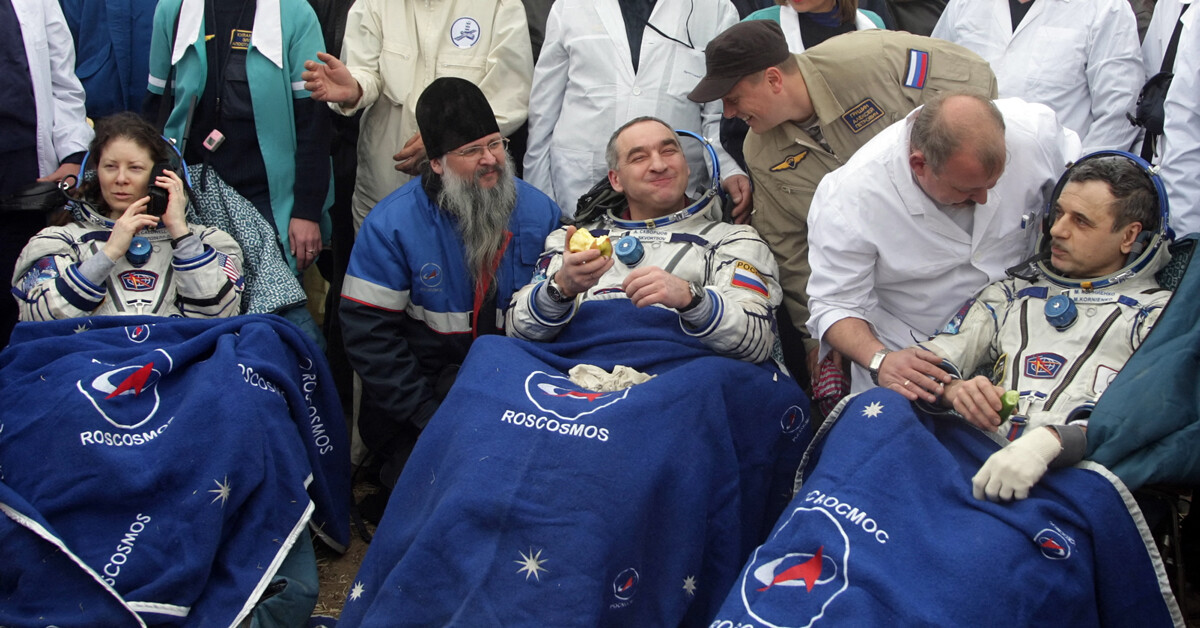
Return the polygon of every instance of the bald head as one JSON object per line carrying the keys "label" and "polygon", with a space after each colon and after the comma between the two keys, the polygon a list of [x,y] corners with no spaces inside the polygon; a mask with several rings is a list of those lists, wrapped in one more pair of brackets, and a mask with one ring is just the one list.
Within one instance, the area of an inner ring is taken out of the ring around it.
{"label": "bald head", "polygon": [[976,160],[986,172],[997,175],[1002,172],[1006,161],[1005,126],[1002,114],[991,100],[974,94],[952,94],[934,100],[923,107],[918,113],[910,134],[910,153],[921,153],[926,164],[936,173],[940,173],[948,162],[960,152]]}
{"label": "bald head", "polygon": [[988,191],[995,186],[1003,172],[1006,160],[1005,129],[1002,115],[991,100],[974,95],[961,94],[948,96],[932,101],[918,112],[910,134],[909,162],[918,184],[926,194],[940,205],[967,208],[986,203]]}

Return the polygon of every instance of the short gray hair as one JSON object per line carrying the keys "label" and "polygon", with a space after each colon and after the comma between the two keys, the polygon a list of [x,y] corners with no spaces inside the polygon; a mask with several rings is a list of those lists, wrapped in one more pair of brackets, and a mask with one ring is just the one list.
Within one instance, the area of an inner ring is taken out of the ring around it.
{"label": "short gray hair", "polygon": [[1134,222],[1141,222],[1143,231],[1154,232],[1161,228],[1161,216],[1157,191],[1148,173],[1132,160],[1121,156],[1102,156],[1083,160],[1068,170],[1068,182],[1102,181],[1107,183],[1110,193],[1114,196],[1113,211],[1114,223],[1112,231],[1116,231]]}
{"label": "short gray hair", "polygon": [[619,135],[625,130],[636,124],[649,121],[660,123],[674,134],[674,129],[664,121],[654,116],[640,116],[630,120],[622,125],[615,131],[611,135],[606,146],[605,156],[608,169],[614,171],[618,169],[619,161],[620,156],[616,145]]}
{"label": "short gray hair", "polygon": [[[997,134],[1003,139],[1005,128],[1003,115],[992,100],[976,93],[966,92],[938,96],[926,104],[918,113],[911,129],[910,142],[910,152],[921,151],[927,164],[934,173],[940,173],[953,155],[964,147],[972,148],[980,164],[990,173],[998,172],[1004,167],[1006,160],[1006,150],[1004,142],[987,141]],[[994,123],[991,128],[947,121],[944,112],[946,101],[956,97],[965,97],[976,101],[982,108],[986,120]]]}

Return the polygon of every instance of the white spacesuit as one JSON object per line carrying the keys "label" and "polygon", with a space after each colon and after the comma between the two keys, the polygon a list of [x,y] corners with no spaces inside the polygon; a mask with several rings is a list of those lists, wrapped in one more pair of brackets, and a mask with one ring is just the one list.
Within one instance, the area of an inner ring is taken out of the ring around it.
{"label": "white spacesuit", "polygon": [[189,235],[173,241],[165,228],[142,230],[138,235],[148,241],[143,260],[134,252],[113,263],[102,252],[114,222],[82,206],[75,206],[76,221],[64,226],[46,228],[33,237],[22,252],[15,267],[12,284],[22,321],[47,320],[96,315],[119,315],[136,314],[208,318],[237,315],[244,283],[240,248],[230,235],[216,228],[191,225]]}
{"label": "white spacesuit", "polygon": [[[1172,293],[1158,284],[1156,274],[1170,259],[1167,246],[1171,237],[1163,227],[1156,233],[1144,233],[1150,240],[1128,265],[1110,276],[1088,279],[1071,279],[1058,274],[1042,254],[1027,266],[1031,272],[992,283],[975,298],[968,301],[937,336],[918,345],[943,357],[947,369],[966,380],[981,369],[999,386],[1019,392],[1020,399],[1010,418],[1001,423],[999,432],[1012,441],[1028,430],[1045,425],[1085,424],[1092,406],[1154,325]],[[1163,225],[1168,216],[1162,188],[1158,186]],[[1037,249],[1047,252],[1051,240],[1043,235]]]}
{"label": "white spacesuit", "polygon": [[595,286],[558,308],[544,294],[545,279],[555,275],[562,264],[562,251],[566,241],[566,228],[556,230],[547,237],[545,251],[538,263],[534,281],[520,290],[508,312],[508,335],[536,341],[551,341],[587,301],[628,298],[621,285],[634,268],[654,265],[703,288],[713,307],[679,312],[683,330],[720,354],[756,363],[770,358],[776,339],[773,312],[783,296],[777,278],[777,266],[766,244],[750,226],[717,222],[719,203],[708,197],[679,212],[653,221],[620,220],[610,211],[597,220],[582,224],[595,236],[607,235],[614,244],[630,236],[640,242],[644,254],[637,262],[616,261]]}

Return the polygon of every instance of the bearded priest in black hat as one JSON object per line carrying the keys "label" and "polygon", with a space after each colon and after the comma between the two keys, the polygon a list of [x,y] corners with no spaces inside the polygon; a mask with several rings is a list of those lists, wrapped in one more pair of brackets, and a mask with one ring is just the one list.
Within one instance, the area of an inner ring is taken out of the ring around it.
{"label": "bearded priest in black hat", "polygon": [[429,161],[421,166],[422,174],[382,200],[366,218],[356,240],[343,287],[340,313],[348,358],[363,382],[359,426],[363,442],[381,464],[380,480],[390,490],[418,436],[446,394],[474,339],[482,334],[503,333],[504,316],[514,292],[530,280],[547,235],[559,226],[560,209],[545,193],[514,177],[507,139],[501,136],[491,105],[477,86],[462,78],[444,77],[431,82],[418,99],[415,113]]}

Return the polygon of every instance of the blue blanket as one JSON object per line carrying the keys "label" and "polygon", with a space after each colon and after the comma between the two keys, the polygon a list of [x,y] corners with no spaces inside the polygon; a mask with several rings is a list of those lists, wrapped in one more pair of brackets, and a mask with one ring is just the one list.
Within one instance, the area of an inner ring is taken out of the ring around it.
{"label": "blue blanket", "polygon": [[815,439],[815,461],[805,463],[805,480],[766,543],[754,551],[712,625],[716,628],[821,625],[842,626],[1165,626],[1182,622],[1160,561],[1131,497],[1117,479],[1098,465],[1049,472],[1024,501],[1004,504],[975,500],[969,480],[997,444],[959,419],[918,415],[900,395],[878,388],[851,399],[829,430]]}
{"label": "blue blanket", "polygon": [[338,549],[348,543],[349,464],[347,435],[328,368],[311,341],[282,318],[264,315],[217,320],[111,317],[19,324],[0,364],[0,504],[0,626],[160,624],[206,626],[233,626],[250,612],[310,518],[316,534]]}
{"label": "blue blanket", "polygon": [[[637,309],[625,300],[588,303],[554,343],[529,343],[502,337],[483,337],[474,344],[451,392],[421,436],[392,495],[387,510],[346,601],[339,625],[418,626],[665,626],[706,625],[749,551],[761,540],[784,505],[796,464],[809,439],[808,401],[793,380],[769,365],[755,365],[717,356],[681,331],[677,314],[658,308]],[[564,374],[579,362],[611,369],[619,363],[657,377],[618,393],[594,393],[572,384]]]}

